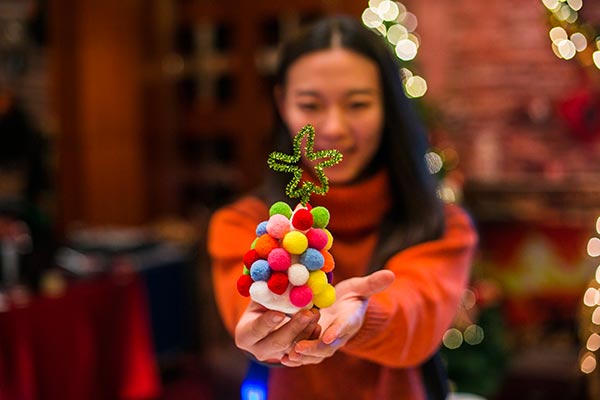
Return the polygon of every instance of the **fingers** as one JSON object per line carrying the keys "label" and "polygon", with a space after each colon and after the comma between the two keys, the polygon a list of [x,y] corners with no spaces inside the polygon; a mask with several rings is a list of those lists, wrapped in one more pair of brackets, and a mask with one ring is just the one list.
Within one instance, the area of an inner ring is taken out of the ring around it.
{"label": "fingers", "polygon": [[336,290],[347,292],[351,292],[360,297],[367,298],[386,289],[395,279],[395,274],[391,271],[383,269],[375,272],[369,275],[362,277],[351,278],[341,282],[336,286]]}
{"label": "fingers", "polygon": [[309,310],[312,315],[311,319],[307,326],[298,334],[294,340],[295,343],[302,340],[311,339],[316,339],[319,337],[321,329],[320,325],[318,325],[318,321],[320,316],[320,312],[316,309]]}
{"label": "fingers", "polygon": [[239,333],[236,332],[236,344],[241,348],[247,348],[262,340],[270,334],[285,318],[285,314],[275,311],[267,311],[260,315],[250,322],[249,326],[243,325],[237,325],[242,327]]}
{"label": "fingers", "polygon": [[319,313],[314,313],[308,310],[303,310],[294,315],[290,320],[280,327],[272,331],[265,337],[257,343],[255,347],[258,353],[267,352],[287,352],[294,344],[298,338],[306,338],[310,337],[315,329],[319,317]]}

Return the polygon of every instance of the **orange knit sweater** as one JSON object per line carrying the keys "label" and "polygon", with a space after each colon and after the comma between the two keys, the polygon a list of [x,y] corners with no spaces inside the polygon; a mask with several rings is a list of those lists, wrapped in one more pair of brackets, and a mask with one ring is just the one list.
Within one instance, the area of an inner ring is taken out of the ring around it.
{"label": "orange knit sweater", "polygon": [[[397,274],[394,283],[384,291],[371,297],[363,326],[354,338],[333,356],[319,364],[294,368],[273,368],[270,375],[269,399],[299,399],[395,399],[420,400],[426,398],[418,365],[429,357],[440,345],[442,336],[450,325],[468,280],[473,253],[477,242],[477,236],[469,218],[457,205],[447,205],[446,210],[446,232],[441,239],[420,244],[401,251],[390,259],[384,267]],[[349,186],[331,186],[326,197],[315,196],[310,200],[313,206],[322,205],[330,209],[331,219],[328,228],[334,236],[334,244],[331,250],[336,262],[334,283],[350,277],[364,275],[377,239],[378,228],[389,206],[386,175],[381,173],[361,183]],[[255,237],[255,229],[258,223],[268,219],[268,206],[255,197],[246,197],[214,213],[209,228],[208,248],[212,261],[213,281],[217,303],[225,325],[231,333],[249,301],[237,293],[236,282],[242,270],[242,259]]]}

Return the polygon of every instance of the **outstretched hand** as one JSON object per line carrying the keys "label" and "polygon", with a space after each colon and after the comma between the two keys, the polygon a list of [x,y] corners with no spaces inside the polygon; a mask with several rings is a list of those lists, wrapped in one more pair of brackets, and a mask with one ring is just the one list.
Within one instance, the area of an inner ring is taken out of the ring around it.
{"label": "outstretched hand", "polygon": [[283,313],[278,311],[269,310],[259,304],[252,301],[248,306],[237,325],[235,331],[235,342],[237,347],[250,353],[259,361],[279,363],[298,341],[319,338],[320,328],[317,322],[320,315],[318,310],[304,310],[297,313],[290,318]]}
{"label": "outstretched hand", "polygon": [[308,364],[318,364],[326,358],[331,356],[344,345],[356,334],[363,324],[369,297],[386,289],[395,279],[394,273],[388,270],[379,270],[367,276],[348,279],[336,284],[336,292],[337,300],[332,306],[321,310],[321,316],[319,324],[322,328],[322,334],[319,340],[299,340],[281,360],[282,364],[292,367]]}

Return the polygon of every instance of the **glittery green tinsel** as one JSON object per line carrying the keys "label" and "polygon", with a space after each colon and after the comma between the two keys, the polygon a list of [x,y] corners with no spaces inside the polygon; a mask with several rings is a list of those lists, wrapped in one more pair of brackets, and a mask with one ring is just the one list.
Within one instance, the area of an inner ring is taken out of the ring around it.
{"label": "glittery green tinsel", "polygon": [[[312,125],[305,125],[295,136],[293,142],[293,154],[291,155],[278,152],[273,152],[269,155],[267,163],[270,168],[276,171],[292,173],[293,177],[286,187],[286,194],[291,198],[300,198],[301,203],[305,206],[309,201],[312,193],[321,195],[325,195],[329,189],[329,184],[328,179],[323,171],[324,168],[333,166],[342,160],[342,154],[337,150],[333,149],[314,152],[314,141],[315,131]],[[303,170],[299,165],[302,156],[301,143],[304,137],[306,137],[305,155],[308,160],[313,161],[324,159],[314,166],[316,176],[319,180],[320,186],[308,181],[301,182]]]}

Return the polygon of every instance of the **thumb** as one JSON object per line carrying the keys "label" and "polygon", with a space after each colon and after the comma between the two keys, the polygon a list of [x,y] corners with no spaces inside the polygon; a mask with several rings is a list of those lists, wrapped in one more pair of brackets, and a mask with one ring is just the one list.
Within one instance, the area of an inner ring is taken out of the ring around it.
{"label": "thumb", "polygon": [[369,275],[362,277],[351,278],[341,282],[336,287],[336,291],[343,292],[352,292],[356,295],[362,297],[367,298],[386,289],[395,279],[395,275],[392,271],[383,269],[375,272]]}

